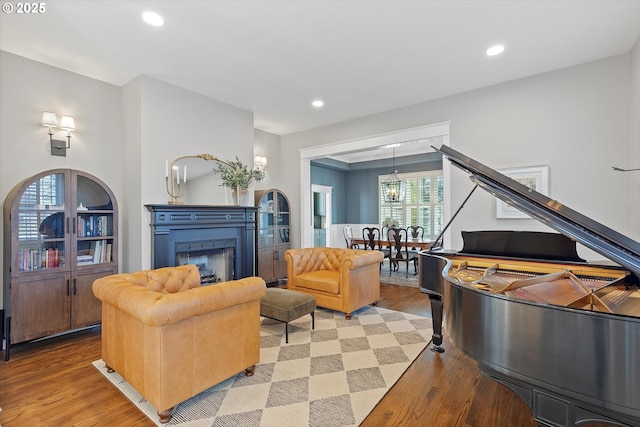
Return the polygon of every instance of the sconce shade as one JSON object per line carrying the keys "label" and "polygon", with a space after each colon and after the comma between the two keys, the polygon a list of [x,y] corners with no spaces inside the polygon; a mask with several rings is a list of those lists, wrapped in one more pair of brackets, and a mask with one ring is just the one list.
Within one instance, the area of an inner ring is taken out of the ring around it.
{"label": "sconce shade", "polygon": [[46,127],[56,127],[58,126],[56,113],[50,112],[43,112],[42,121],[42,125]]}
{"label": "sconce shade", "polygon": [[51,129],[58,127],[57,117],[55,113],[44,111],[42,118],[42,125],[49,128],[49,134],[51,149],[51,155],[58,156],[66,156],[66,149],[70,147],[71,132],[75,130],[74,118],[70,116],[62,116],[60,122],[60,128],[67,131],[67,141],[53,139],[53,134]]}
{"label": "sconce shade", "polygon": [[68,132],[75,131],[75,127],[74,118],[70,116],[62,116],[60,123],[60,128],[67,131]]}
{"label": "sconce shade", "polygon": [[266,169],[267,163],[267,158],[264,156],[255,156],[254,161],[254,167],[256,170],[263,171]]}

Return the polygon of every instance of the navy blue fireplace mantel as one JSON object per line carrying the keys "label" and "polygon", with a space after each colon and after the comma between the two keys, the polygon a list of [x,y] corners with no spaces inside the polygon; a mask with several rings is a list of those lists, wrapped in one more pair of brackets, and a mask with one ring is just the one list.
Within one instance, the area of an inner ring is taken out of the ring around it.
{"label": "navy blue fireplace mantel", "polygon": [[151,204],[145,206],[151,214],[151,260],[152,268],[175,266],[178,254],[186,248],[193,251],[212,250],[232,247],[234,251],[232,280],[255,275],[255,250],[256,216],[257,208],[253,207],[229,205],[159,205]]}

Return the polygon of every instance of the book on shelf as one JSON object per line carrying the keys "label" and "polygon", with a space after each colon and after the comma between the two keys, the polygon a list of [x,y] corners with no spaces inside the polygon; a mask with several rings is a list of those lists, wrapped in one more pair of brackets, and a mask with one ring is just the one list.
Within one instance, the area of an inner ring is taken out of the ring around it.
{"label": "book on shelf", "polygon": [[77,265],[80,265],[93,264],[93,256],[91,255],[78,255],[77,258]]}
{"label": "book on shelf", "polygon": [[90,251],[92,258],[92,262],[96,264],[99,263],[111,262],[112,256],[112,244],[105,240],[98,240],[93,242],[92,242]]}
{"label": "book on shelf", "polygon": [[92,251],[91,251],[93,255],[93,263],[99,263],[101,258],[100,259],[101,255],[102,241],[96,241],[92,242]]}
{"label": "book on shelf", "polygon": [[79,237],[89,237],[108,236],[110,232],[109,221],[110,217],[107,215],[92,215],[88,216],[80,215],[77,220],[78,221],[77,228]]}
{"label": "book on shelf", "polygon": [[59,260],[60,260],[58,248],[42,248],[40,249],[20,249],[18,254],[19,256],[18,262],[20,271],[31,271],[45,269],[55,268],[59,267]]}

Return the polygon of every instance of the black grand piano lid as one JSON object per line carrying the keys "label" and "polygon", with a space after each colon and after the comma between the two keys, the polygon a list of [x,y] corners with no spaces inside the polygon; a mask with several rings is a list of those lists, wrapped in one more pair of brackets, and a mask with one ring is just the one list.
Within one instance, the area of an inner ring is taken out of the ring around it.
{"label": "black grand piano lid", "polygon": [[443,144],[440,148],[432,147],[449,159],[452,164],[470,174],[470,179],[483,189],[512,206],[538,220],[553,229],[578,242],[611,260],[632,271],[636,276],[640,278],[640,243],[623,235],[540,193]]}

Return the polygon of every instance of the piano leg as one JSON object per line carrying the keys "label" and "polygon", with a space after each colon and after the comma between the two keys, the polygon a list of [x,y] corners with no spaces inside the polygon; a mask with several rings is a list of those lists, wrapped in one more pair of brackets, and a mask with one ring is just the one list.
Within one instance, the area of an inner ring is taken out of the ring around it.
{"label": "piano leg", "polygon": [[431,351],[439,353],[444,353],[444,349],[441,345],[443,341],[442,329],[443,317],[443,306],[442,295],[438,295],[430,293],[428,295],[430,301],[432,316],[433,331],[432,338],[432,345],[430,348]]}

